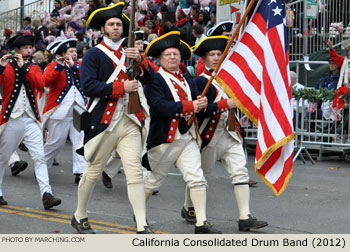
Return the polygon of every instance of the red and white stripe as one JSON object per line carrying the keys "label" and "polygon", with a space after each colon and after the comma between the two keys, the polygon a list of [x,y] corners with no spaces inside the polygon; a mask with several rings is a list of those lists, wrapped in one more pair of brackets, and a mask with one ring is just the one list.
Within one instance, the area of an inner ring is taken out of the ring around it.
{"label": "red and white stripe", "polygon": [[256,12],[247,27],[239,42],[235,46],[222,65],[217,76],[217,81],[224,87],[226,91],[235,101],[237,105],[254,123],[258,128],[256,151],[256,162],[255,167],[256,171],[272,189],[276,195],[280,195],[284,190],[292,173],[293,161],[294,140],[293,125],[293,113],[291,103],[292,91],[290,81],[289,70],[288,51],[285,51],[284,30],[285,29],[283,23],[272,28],[267,31],[267,25],[260,13]]}

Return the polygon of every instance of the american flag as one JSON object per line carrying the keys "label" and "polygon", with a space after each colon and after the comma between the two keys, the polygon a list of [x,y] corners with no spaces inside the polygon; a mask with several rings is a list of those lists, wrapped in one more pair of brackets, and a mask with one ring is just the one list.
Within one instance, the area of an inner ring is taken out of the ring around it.
{"label": "american flag", "polygon": [[293,122],[293,115],[291,103],[292,91],[289,74],[288,45],[285,22],[285,0],[260,0],[252,17],[239,41],[226,58],[218,72],[217,79],[237,105],[251,120],[258,128],[255,165],[255,171],[273,191],[277,196],[283,193],[289,180],[292,176],[294,143]]}

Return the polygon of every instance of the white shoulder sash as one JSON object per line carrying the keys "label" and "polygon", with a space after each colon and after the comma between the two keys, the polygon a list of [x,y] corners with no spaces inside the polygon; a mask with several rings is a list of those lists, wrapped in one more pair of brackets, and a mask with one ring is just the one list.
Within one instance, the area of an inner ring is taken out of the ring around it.
{"label": "white shoulder sash", "polygon": [[172,94],[175,101],[176,102],[180,101],[179,97],[172,82],[173,81],[180,86],[183,91],[187,94],[188,100],[192,100],[192,97],[190,88],[185,78],[184,78],[186,85],[185,85],[179,80],[169,73],[165,71],[161,66],[158,72],[163,78],[167,84]]}
{"label": "white shoulder sash", "polygon": [[[218,90],[218,93],[214,101],[215,102],[217,102],[223,98],[228,98],[228,95],[227,97],[226,93],[222,87],[217,83],[215,79],[210,83]],[[203,73],[199,76],[201,76],[207,79],[208,81],[210,78],[210,76],[206,75],[208,74]]]}
{"label": "white shoulder sash", "polygon": [[[223,88],[217,83],[215,79],[210,83],[218,90],[218,93],[214,101],[214,103],[219,101],[223,98],[227,99],[228,97]],[[205,131],[204,130],[209,122],[211,118],[209,117],[204,119],[199,130],[199,131],[201,134]],[[208,81],[210,78],[210,76],[204,73],[203,73],[199,76],[201,76],[207,79]]]}
{"label": "white shoulder sash", "polygon": [[[113,82],[117,77],[119,74],[121,70],[126,71],[126,69],[124,65],[125,59],[125,55],[123,52],[120,60],[109,50],[104,46],[101,44],[99,44],[95,47],[97,48],[104,52],[116,65],[117,66],[111,75],[106,82],[107,83]],[[93,102],[88,111],[91,112],[97,104],[99,102],[100,98],[95,98]]]}

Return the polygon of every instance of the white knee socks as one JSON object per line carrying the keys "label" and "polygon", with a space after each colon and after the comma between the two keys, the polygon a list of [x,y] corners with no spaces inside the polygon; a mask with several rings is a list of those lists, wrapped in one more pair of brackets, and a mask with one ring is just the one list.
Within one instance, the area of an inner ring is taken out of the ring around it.
{"label": "white knee socks", "polygon": [[190,190],[188,186],[186,184],[185,195],[184,207],[187,211],[189,207],[193,207],[193,205],[190,194]]}
{"label": "white knee socks", "polygon": [[240,217],[240,219],[249,219],[248,214],[250,214],[249,206],[250,194],[249,185],[236,185],[238,186],[234,186],[234,190],[235,196],[239,211]]}
{"label": "white knee socks", "polygon": [[202,226],[204,222],[206,219],[206,189],[202,189],[198,190],[199,189],[195,190],[190,190],[190,197],[193,203],[194,208],[196,213],[196,217],[197,221],[196,226]]}
{"label": "white knee socks", "polygon": [[87,208],[88,202],[95,185],[95,183],[88,181],[85,176],[82,176],[78,188],[78,205],[76,211],[74,215],[76,219],[78,222],[82,219],[87,217]]}
{"label": "white knee socks", "polygon": [[142,231],[147,224],[146,219],[146,201],[145,196],[144,185],[142,184],[128,184],[127,189],[128,193],[128,197],[133,209],[136,221],[137,227],[137,231]]}

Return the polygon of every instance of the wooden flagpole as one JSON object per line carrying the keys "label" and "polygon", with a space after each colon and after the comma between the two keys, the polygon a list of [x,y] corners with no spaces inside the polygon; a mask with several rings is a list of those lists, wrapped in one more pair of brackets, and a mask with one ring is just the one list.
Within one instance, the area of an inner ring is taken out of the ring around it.
{"label": "wooden flagpole", "polygon": [[[216,76],[218,71],[228,52],[236,36],[250,11],[256,0],[251,0],[239,23],[229,41],[219,61],[205,87],[201,95],[201,98],[204,97],[209,89],[211,83]],[[187,124],[189,127],[193,121],[195,117],[195,112],[188,121]]]}

